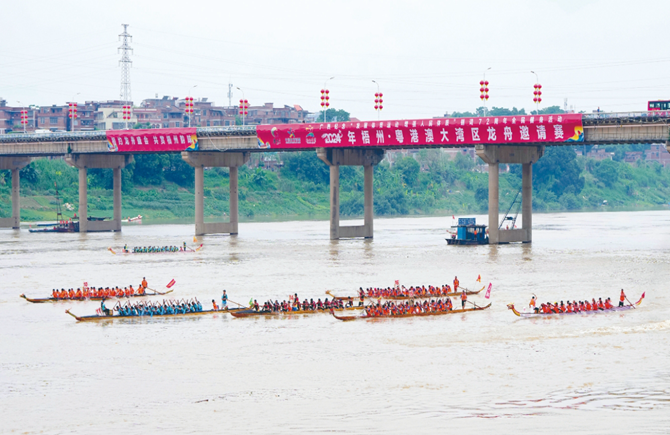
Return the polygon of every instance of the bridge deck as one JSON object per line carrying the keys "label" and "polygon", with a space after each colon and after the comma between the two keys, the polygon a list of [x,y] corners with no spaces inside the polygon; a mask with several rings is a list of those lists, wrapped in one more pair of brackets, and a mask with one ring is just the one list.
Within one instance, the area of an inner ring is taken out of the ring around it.
{"label": "bridge deck", "polygon": [[[663,112],[638,112],[583,114],[582,119],[584,131],[584,141],[578,144],[621,144],[644,143],[666,143],[670,138],[670,112]],[[107,131],[91,131],[89,132],[71,132],[24,134],[12,134],[0,135],[0,156],[55,156],[73,153],[91,154],[108,153]],[[209,127],[196,129],[200,151],[239,151],[270,152],[283,151],[282,148],[265,149],[258,146],[256,126],[236,126],[234,127]],[[466,142],[457,144],[409,143],[401,148],[454,147],[473,147],[474,143]],[[578,145],[572,142],[541,143],[547,146]],[[536,145],[541,144],[529,142],[521,143],[516,142],[503,145]],[[397,146],[369,146],[374,148],[397,149]],[[358,148],[355,146],[342,146],[342,148]],[[317,148],[306,146],[303,150]]]}

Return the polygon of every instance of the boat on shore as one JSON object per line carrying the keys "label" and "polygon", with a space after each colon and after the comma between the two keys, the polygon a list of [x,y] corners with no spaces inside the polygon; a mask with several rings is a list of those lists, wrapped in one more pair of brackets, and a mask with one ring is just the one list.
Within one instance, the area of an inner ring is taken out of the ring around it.
{"label": "boat on shore", "polygon": [[[380,299],[389,300],[401,300],[424,299],[459,296],[462,292],[461,291],[436,294],[416,294],[412,296],[408,295],[386,296],[365,296],[362,298],[359,296],[336,296],[329,290],[325,292],[335,300],[349,301],[362,300],[376,300]],[[484,290],[485,286],[478,290],[470,290],[466,289],[466,295],[476,295]]]}
{"label": "boat on shore", "polygon": [[464,313],[474,311],[480,311],[488,309],[491,305],[491,303],[487,304],[489,305],[481,306],[476,305],[472,308],[456,309],[441,311],[433,311],[418,313],[414,313],[398,314],[394,315],[390,314],[386,315],[370,316],[365,315],[359,316],[337,316],[334,311],[330,310],[333,317],[342,321],[365,320],[395,318],[418,317],[429,317],[443,315]]}
{"label": "boat on shore", "polygon": [[617,306],[607,309],[600,310],[602,309],[584,311],[572,312],[561,312],[557,313],[555,312],[547,313],[539,312],[535,313],[519,312],[515,307],[513,303],[507,305],[507,308],[511,310],[516,316],[521,317],[540,317],[564,315],[568,315],[589,314],[613,312],[624,311],[628,310],[633,309],[641,305],[642,301],[645,297],[645,293],[643,293],[637,302],[634,304],[625,305],[621,307]]}
{"label": "boat on shore", "polygon": [[142,297],[153,296],[166,295],[172,292],[174,290],[169,290],[165,292],[160,292],[153,290],[148,290],[152,293],[146,292],[143,294],[136,294],[125,296],[107,296],[101,297],[93,296],[95,297],[65,298],[56,298],[52,297],[42,298],[28,298],[25,294],[21,294],[20,297],[31,303],[43,303],[60,302],[83,301],[99,301],[113,299],[124,299]]}
{"label": "boat on shore", "polygon": [[133,222],[138,223],[142,223],[142,217],[143,216],[139,215],[135,217],[129,217],[126,219],[122,219],[121,223],[122,222],[127,223],[131,223]]}
{"label": "boat on shore", "polygon": [[77,316],[68,309],[65,312],[75,318],[79,322],[83,322],[106,321],[118,319],[138,319],[161,318],[190,317],[195,317],[216,314],[220,314],[233,313],[237,310],[244,310],[241,308],[230,308],[232,309],[214,310],[207,310],[188,312],[183,313],[163,314],[130,315],[112,314],[107,315],[105,314],[101,314],[82,316]]}

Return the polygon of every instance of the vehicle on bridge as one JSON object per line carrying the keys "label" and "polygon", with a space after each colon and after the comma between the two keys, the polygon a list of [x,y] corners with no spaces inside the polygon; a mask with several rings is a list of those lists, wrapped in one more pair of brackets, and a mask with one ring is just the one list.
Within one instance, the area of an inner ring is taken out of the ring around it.
{"label": "vehicle on bridge", "polygon": [[451,232],[451,237],[446,239],[447,243],[451,245],[473,245],[488,244],[489,240],[487,226],[482,224],[476,224],[476,218],[458,218],[458,225],[452,226],[455,231]]}
{"label": "vehicle on bridge", "polygon": [[670,110],[670,100],[658,100],[654,101],[648,101],[648,111],[653,111]]}

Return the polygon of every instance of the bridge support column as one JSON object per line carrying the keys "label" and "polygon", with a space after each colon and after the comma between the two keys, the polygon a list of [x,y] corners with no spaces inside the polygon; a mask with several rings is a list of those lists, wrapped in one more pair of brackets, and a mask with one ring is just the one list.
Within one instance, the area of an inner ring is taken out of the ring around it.
{"label": "bridge support column", "polygon": [[[514,242],[528,243],[532,241],[532,165],[544,154],[544,146],[504,145],[476,145],[476,154],[489,165],[489,244],[498,244]],[[499,163],[512,164],[522,164],[522,229],[499,230]]]}
{"label": "bridge support column", "polygon": [[[79,233],[84,232],[121,231],[122,205],[122,198],[121,169],[133,161],[133,155],[105,154],[68,154],[65,159],[67,163],[79,169],[79,208],[78,212],[79,220]],[[113,173],[113,215],[111,221],[88,221],[87,180],[87,172],[89,168],[112,169]]]}
{"label": "bridge support column", "polygon": [[20,170],[31,162],[31,158],[27,157],[0,157],[0,169],[6,169],[11,170],[12,178],[12,216],[9,218],[0,218],[0,228],[5,228],[20,229]]}
{"label": "bridge support column", "polygon": [[[250,152],[198,152],[184,151],[182,154],[182,159],[195,168],[195,235],[200,235],[220,233],[238,234],[239,207],[238,198],[238,168],[248,162],[250,156]],[[230,217],[229,222],[209,223],[204,222],[204,167],[229,167],[229,173],[230,205]]]}
{"label": "bridge support column", "polygon": [[[317,155],[320,159],[330,166],[330,199],[331,203],[330,224],[330,240],[336,240],[342,238],[351,238],[358,237],[373,238],[373,218],[374,214],[373,189],[373,167],[384,158],[384,150],[371,149],[367,150],[359,150],[317,148]],[[339,226],[339,169],[340,165],[359,166],[364,166],[364,226]]]}

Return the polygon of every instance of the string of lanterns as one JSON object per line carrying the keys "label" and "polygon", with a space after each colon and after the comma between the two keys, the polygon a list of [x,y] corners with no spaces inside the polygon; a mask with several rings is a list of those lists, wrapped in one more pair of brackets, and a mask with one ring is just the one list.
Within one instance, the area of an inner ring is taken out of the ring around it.
{"label": "string of lanterns", "polygon": [[486,80],[481,80],[480,83],[480,99],[484,102],[488,100],[489,98],[488,91],[489,93],[489,87],[488,89],[489,82]]}
{"label": "string of lanterns", "polygon": [[380,112],[383,108],[383,104],[382,106],[383,100],[382,98],[384,93],[378,92],[375,93],[375,98],[374,103],[375,101],[374,109],[378,112]]}
{"label": "string of lanterns", "polygon": [[322,89],[321,92],[321,107],[325,109],[325,108],[329,107],[329,90],[327,89]]}

